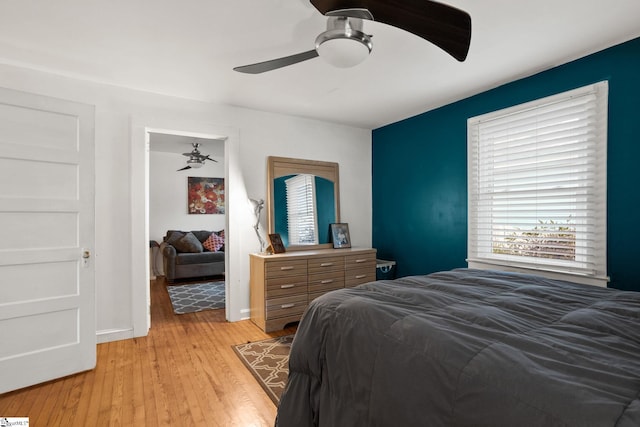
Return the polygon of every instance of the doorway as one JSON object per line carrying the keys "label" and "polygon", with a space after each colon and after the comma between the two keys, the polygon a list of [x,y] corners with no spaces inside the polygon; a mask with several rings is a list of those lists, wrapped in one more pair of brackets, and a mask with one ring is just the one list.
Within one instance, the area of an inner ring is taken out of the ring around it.
{"label": "doorway", "polygon": [[152,117],[132,117],[132,150],[131,155],[132,169],[131,218],[132,247],[131,251],[132,261],[132,320],[134,337],[147,335],[150,325],[150,308],[149,203],[149,155],[150,133],[170,134],[218,140],[224,140],[224,155],[225,203],[226,207],[225,226],[226,238],[230,245],[225,250],[225,318],[230,321],[240,320],[242,313],[242,307],[245,303],[242,298],[236,298],[236,294],[241,291],[240,276],[234,273],[234,267],[241,264],[241,247],[233,244],[235,234],[242,232],[239,226],[243,220],[242,215],[232,215],[246,198],[246,191],[242,183],[239,165],[238,131],[232,128],[170,117]]}
{"label": "doorway", "polygon": [[[210,138],[172,133],[149,132],[149,215],[150,263],[151,277],[157,276],[157,280],[151,285],[166,286],[176,313],[204,310],[208,308],[220,308],[224,306],[224,277],[225,265],[224,248],[219,245],[224,241],[226,219],[224,181],[224,138]],[[164,258],[161,245],[169,230],[177,230],[191,234],[200,240],[201,245],[192,249],[202,251],[197,254],[180,253],[180,244],[175,244],[179,251],[168,258],[168,271],[165,271]]]}

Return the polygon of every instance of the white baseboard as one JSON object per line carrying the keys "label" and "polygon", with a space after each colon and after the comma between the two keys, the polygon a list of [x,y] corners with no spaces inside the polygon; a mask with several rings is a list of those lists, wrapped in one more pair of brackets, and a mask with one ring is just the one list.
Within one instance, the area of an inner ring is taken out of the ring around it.
{"label": "white baseboard", "polygon": [[133,329],[111,329],[109,330],[105,330],[97,331],[97,344],[128,339],[134,338]]}

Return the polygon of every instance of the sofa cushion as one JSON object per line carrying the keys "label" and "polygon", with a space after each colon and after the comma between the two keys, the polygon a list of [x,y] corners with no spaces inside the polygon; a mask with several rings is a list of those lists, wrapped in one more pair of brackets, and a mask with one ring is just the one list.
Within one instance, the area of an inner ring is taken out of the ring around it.
{"label": "sofa cushion", "polygon": [[224,238],[215,233],[211,233],[207,240],[202,243],[203,247],[212,252],[217,252],[225,245]]}
{"label": "sofa cushion", "polygon": [[180,238],[184,236],[185,232],[174,230],[169,230],[164,238],[164,241],[169,244],[173,246],[174,243]]}
{"label": "sofa cushion", "polygon": [[183,253],[176,257],[176,265],[204,264],[205,263],[218,263],[216,262],[224,263],[224,252],[203,252],[199,253]]}
{"label": "sofa cushion", "polygon": [[177,252],[188,253],[198,253],[203,252],[203,248],[202,244],[195,235],[191,232],[186,232],[183,236],[179,238],[172,244],[176,249]]}
{"label": "sofa cushion", "polygon": [[202,243],[204,243],[209,237],[211,233],[211,231],[205,230],[194,230],[192,231],[191,231],[196,238]]}

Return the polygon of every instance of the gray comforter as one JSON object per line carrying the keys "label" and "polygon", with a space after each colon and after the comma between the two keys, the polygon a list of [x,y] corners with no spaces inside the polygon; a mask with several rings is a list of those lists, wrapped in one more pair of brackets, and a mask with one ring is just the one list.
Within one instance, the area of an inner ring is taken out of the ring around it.
{"label": "gray comforter", "polygon": [[475,270],[460,269],[451,271],[371,283],[326,294],[310,305],[300,324],[291,348],[289,382],[280,402],[276,423],[278,427],[339,426],[580,426],[640,426],[640,293],[619,291],[546,279],[536,276]]}

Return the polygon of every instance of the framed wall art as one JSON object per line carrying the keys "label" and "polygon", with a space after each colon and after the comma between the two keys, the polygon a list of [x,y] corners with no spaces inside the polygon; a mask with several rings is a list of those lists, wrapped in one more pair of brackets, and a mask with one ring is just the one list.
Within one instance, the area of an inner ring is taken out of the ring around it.
{"label": "framed wall art", "polygon": [[225,214],[224,178],[192,177],[188,177],[188,214]]}

